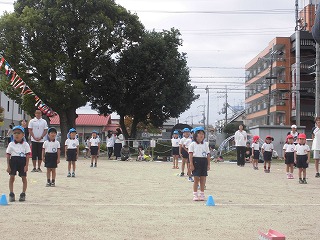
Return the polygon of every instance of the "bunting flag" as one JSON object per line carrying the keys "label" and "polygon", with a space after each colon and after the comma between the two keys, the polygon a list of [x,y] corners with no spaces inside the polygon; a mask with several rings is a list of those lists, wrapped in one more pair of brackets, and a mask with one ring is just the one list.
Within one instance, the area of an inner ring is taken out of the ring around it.
{"label": "bunting flag", "polygon": [[49,117],[51,117],[57,115],[57,113],[55,112],[40,99],[30,88],[14,70],[10,65],[0,53],[1,60],[0,61],[0,71],[4,63],[5,74],[10,80],[10,85],[15,89],[21,89],[21,95],[34,95],[35,97],[35,101],[36,101],[35,105],[38,109],[42,111],[42,113]]}

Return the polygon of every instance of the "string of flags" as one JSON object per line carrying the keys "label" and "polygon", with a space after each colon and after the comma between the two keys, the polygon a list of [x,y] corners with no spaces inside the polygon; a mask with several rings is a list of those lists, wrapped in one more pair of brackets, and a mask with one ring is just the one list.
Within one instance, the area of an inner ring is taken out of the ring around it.
{"label": "string of flags", "polygon": [[0,69],[1,71],[3,64],[4,66],[5,74],[10,81],[10,84],[13,88],[18,90],[21,89],[21,95],[30,95],[34,96],[35,102],[35,106],[45,115],[49,117],[51,117],[57,115],[57,113],[55,112],[42,101],[30,88],[14,70],[11,66],[0,53],[0,59],[1,57],[0,64]]}

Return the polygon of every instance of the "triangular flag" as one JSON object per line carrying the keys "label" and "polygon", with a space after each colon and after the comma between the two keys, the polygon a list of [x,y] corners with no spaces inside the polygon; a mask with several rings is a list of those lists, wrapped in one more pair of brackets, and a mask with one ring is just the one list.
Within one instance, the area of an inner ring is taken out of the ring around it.
{"label": "triangular flag", "polygon": [[0,70],[2,66],[5,61],[4,57],[2,57],[0,61]]}

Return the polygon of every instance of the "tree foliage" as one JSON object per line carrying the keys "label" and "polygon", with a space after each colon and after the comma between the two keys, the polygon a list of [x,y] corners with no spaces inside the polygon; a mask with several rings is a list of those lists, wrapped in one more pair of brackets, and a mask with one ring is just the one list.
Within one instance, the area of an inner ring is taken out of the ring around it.
{"label": "tree foliage", "polygon": [[[67,128],[75,127],[76,109],[86,104],[89,93],[86,87],[92,78],[93,72],[101,62],[101,58],[111,59],[139,40],[144,28],[136,15],[131,14],[112,0],[61,0],[57,1],[17,0],[14,6],[14,13],[4,14],[0,19],[0,49],[5,50],[5,57],[28,85],[44,102],[59,114],[62,133],[62,137],[66,136]],[[21,97],[16,95],[17,100]]]}
{"label": "tree foliage", "polygon": [[[177,50],[182,44],[179,31],[172,28],[170,31],[154,32],[146,32],[139,43],[131,46],[122,52],[118,58],[113,61],[105,61],[105,67],[98,68],[96,76],[100,76],[94,79],[92,89],[96,93],[91,96],[92,106],[97,109],[102,113],[106,114],[116,111],[120,116],[120,124],[126,136],[134,138],[136,135],[137,125],[141,122],[145,124],[151,124],[156,127],[162,126],[165,121],[172,117],[177,117],[183,112],[188,109],[193,101],[199,97],[194,94],[194,87],[190,86],[189,70],[187,66],[186,55]],[[131,127],[131,136],[126,131],[124,120],[125,116],[129,116],[133,119]]]}

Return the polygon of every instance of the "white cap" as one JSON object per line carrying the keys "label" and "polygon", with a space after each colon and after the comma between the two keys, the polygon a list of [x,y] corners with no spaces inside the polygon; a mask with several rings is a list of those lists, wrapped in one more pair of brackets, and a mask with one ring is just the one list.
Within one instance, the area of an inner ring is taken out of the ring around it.
{"label": "white cap", "polygon": [[297,125],[292,125],[291,128],[293,128],[297,129]]}

